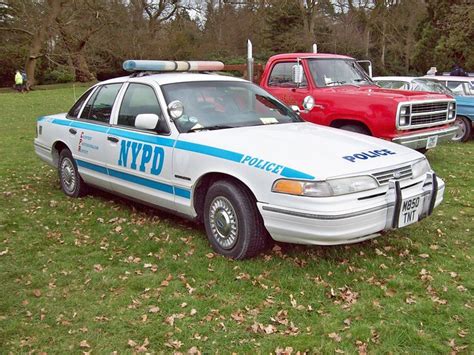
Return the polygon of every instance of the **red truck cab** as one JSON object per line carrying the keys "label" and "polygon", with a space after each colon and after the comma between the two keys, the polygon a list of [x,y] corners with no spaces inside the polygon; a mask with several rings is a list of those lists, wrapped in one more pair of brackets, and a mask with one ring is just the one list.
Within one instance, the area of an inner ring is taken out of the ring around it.
{"label": "red truck cab", "polygon": [[[354,58],[341,55],[317,53],[292,53],[273,56],[268,60],[261,79],[260,86],[267,90],[286,104],[301,107],[304,99],[311,95],[315,103],[311,110],[301,110],[301,117],[308,121],[319,124],[366,134],[392,141],[415,149],[422,150],[433,148],[441,141],[450,139],[457,133],[457,128],[453,124],[455,117],[455,100],[449,95],[433,93],[383,89],[375,84]],[[295,67],[303,73],[299,80],[295,78]]]}

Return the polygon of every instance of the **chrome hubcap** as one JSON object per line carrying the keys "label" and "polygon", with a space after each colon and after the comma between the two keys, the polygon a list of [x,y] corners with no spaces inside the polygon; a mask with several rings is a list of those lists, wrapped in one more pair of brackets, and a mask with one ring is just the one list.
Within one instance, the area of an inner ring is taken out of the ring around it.
{"label": "chrome hubcap", "polygon": [[459,140],[465,135],[466,131],[467,128],[466,128],[464,120],[460,119],[456,119],[455,124],[458,128],[458,132],[457,133],[453,138],[453,140]]}
{"label": "chrome hubcap", "polygon": [[76,176],[74,166],[72,162],[69,158],[65,158],[62,160],[61,167],[61,178],[63,187],[69,192],[73,192],[76,186]]}
{"label": "chrome hubcap", "polygon": [[238,228],[238,224],[235,211],[229,200],[224,197],[218,196],[211,202],[209,213],[209,218],[212,235],[221,247],[225,249],[230,249],[237,243]]}

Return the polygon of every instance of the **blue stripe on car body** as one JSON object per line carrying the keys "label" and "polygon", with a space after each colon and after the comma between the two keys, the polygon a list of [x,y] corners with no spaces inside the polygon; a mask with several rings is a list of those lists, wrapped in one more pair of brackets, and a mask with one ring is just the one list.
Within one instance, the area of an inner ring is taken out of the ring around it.
{"label": "blue stripe on car body", "polygon": [[[105,133],[148,143],[170,147],[191,152],[215,157],[239,163],[243,160],[244,154],[239,153],[215,147],[184,141],[175,140],[171,138],[156,136],[152,136],[122,129],[83,122],[63,119],[53,119],[52,123],[95,131]],[[286,167],[284,167],[280,175],[284,177],[297,179],[314,180],[314,176]]]}
{"label": "blue stripe on car body", "polygon": [[101,166],[78,159],[76,159],[77,165],[81,167],[101,173],[127,181],[140,185],[151,188],[181,197],[185,198],[190,199],[191,195],[191,191],[183,188],[159,182],[123,172]]}

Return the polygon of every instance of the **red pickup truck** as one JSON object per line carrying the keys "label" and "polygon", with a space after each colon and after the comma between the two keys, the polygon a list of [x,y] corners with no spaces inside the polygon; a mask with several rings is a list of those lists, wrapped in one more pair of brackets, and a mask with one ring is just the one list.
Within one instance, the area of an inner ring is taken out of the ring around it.
{"label": "red pickup truck", "polygon": [[342,55],[315,53],[293,53],[276,55],[268,59],[259,85],[288,105],[301,107],[304,100],[314,103],[310,106],[304,106],[305,110],[301,110],[302,119],[315,123],[371,135],[398,143],[422,151],[435,147],[441,141],[451,139],[456,133],[458,128],[454,126],[456,104],[454,99],[448,95],[431,93],[383,89],[375,84],[354,58]]}

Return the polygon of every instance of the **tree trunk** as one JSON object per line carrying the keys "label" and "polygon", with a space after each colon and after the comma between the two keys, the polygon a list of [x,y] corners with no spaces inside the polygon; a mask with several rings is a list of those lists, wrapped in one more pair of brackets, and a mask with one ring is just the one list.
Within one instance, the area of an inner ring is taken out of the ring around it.
{"label": "tree trunk", "polygon": [[44,21],[34,34],[31,41],[27,60],[26,61],[25,68],[28,79],[30,86],[32,86],[36,84],[35,72],[37,60],[44,54],[41,53],[45,42],[48,37],[48,31],[52,24],[56,19],[60,13],[62,8],[63,4],[62,0],[48,0],[47,2],[48,12],[46,16]]}
{"label": "tree trunk", "polygon": [[91,73],[84,55],[82,50],[80,51],[75,53],[71,55],[71,57],[73,64],[75,72],[75,80],[81,82],[88,82],[92,81],[96,79],[94,75]]}

